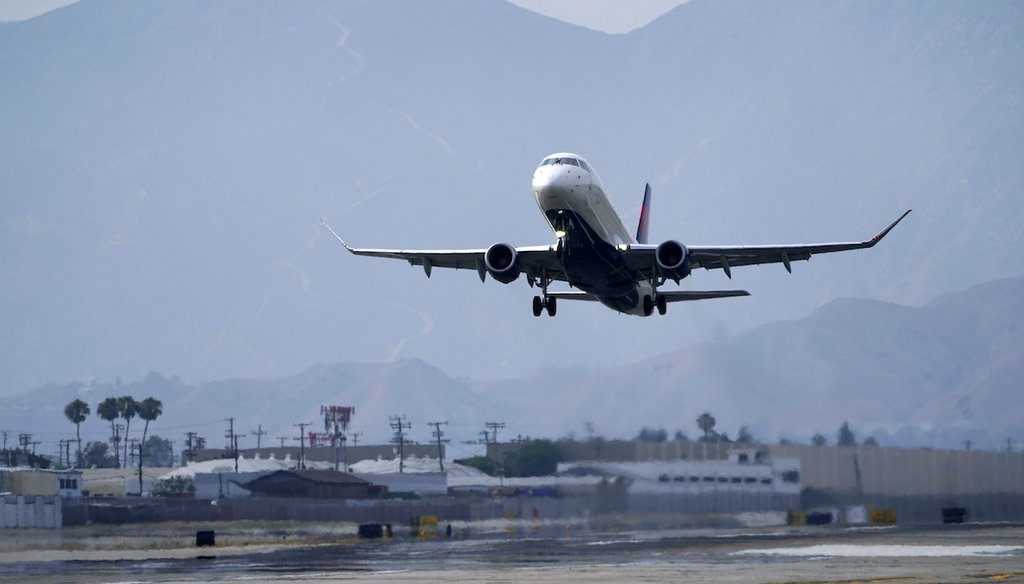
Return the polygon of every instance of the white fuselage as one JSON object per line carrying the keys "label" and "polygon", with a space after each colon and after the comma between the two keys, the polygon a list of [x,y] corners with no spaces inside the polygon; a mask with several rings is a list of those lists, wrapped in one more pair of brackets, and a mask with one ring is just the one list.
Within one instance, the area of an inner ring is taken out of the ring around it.
{"label": "white fuselage", "polygon": [[[582,248],[599,246],[603,243],[612,248],[620,249],[637,242],[607,199],[601,179],[591,165],[582,157],[569,153],[558,153],[547,156],[533,174],[532,189],[537,203],[561,245]],[[634,283],[631,279],[628,284],[615,275],[615,264],[607,262],[605,276],[600,273],[603,264],[599,261],[591,260],[586,275],[577,280],[571,279],[569,284],[596,295],[607,304],[606,298],[628,296],[642,298],[653,293],[653,287],[647,282]],[[641,305],[625,309],[619,303],[614,309],[635,314],[644,314]]]}

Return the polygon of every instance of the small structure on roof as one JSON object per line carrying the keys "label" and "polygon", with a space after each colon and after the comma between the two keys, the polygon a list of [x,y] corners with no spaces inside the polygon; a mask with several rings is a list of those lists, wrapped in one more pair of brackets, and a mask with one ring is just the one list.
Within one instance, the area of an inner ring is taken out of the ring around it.
{"label": "small structure on roof", "polygon": [[312,498],[365,499],[373,498],[386,491],[386,487],[376,485],[347,473],[330,470],[279,470],[252,480],[243,486],[257,496]]}

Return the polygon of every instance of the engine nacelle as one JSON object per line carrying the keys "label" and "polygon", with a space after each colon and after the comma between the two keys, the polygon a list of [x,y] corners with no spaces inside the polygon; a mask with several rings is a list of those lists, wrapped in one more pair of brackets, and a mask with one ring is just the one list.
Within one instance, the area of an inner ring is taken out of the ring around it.
{"label": "engine nacelle", "polygon": [[690,274],[690,264],[687,248],[682,244],[673,240],[662,242],[656,249],[655,254],[656,263],[663,276],[676,281],[686,277]]}
{"label": "engine nacelle", "polygon": [[516,280],[520,273],[517,254],[515,248],[505,243],[496,243],[488,248],[484,256],[484,264],[489,274],[496,280],[502,283],[507,284]]}

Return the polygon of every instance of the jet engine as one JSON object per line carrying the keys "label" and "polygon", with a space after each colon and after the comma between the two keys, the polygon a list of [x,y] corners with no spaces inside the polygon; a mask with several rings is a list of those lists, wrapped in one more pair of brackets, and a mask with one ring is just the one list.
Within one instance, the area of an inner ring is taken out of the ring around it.
{"label": "jet engine", "polygon": [[687,248],[682,244],[673,240],[662,242],[656,249],[655,254],[655,259],[658,267],[662,275],[677,282],[681,279],[687,277],[690,273],[690,265]]}
{"label": "jet engine", "polygon": [[496,280],[502,283],[507,284],[516,280],[520,273],[516,249],[506,243],[496,243],[488,248],[484,255],[484,264],[490,275]]}

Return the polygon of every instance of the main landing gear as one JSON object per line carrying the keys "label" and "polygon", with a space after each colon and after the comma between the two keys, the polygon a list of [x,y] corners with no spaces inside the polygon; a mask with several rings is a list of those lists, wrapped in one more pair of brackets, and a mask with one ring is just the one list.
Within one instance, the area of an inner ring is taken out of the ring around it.
{"label": "main landing gear", "polygon": [[550,317],[554,317],[557,310],[556,298],[547,296],[547,289],[550,282],[545,269],[541,271],[539,284],[542,292],[540,296],[534,296],[532,305],[534,317],[539,317],[542,312],[546,310]]}
{"label": "main landing gear", "polygon": [[539,317],[542,312],[546,310],[549,316],[553,317],[556,314],[557,308],[556,298],[552,297],[548,297],[537,296],[533,296],[533,313],[535,317]]}
{"label": "main landing gear", "polygon": [[657,308],[659,315],[665,315],[667,311],[667,297],[663,295],[657,295],[654,299],[649,295],[645,295],[643,298],[643,312],[645,316],[650,316],[653,312],[655,308]]}

